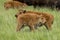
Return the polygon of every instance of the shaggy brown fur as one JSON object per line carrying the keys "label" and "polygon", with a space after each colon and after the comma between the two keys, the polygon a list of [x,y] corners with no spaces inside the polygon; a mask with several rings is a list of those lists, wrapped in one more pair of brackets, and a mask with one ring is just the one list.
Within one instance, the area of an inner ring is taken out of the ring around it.
{"label": "shaggy brown fur", "polygon": [[7,9],[12,8],[21,8],[19,7],[23,8],[24,6],[28,6],[24,3],[23,3],[16,1],[8,1],[4,3],[4,7]]}
{"label": "shaggy brown fur", "polygon": [[24,13],[28,14],[26,13],[30,14],[34,14],[41,15],[46,19],[46,23],[42,25],[46,25],[45,26],[48,30],[51,29],[51,26],[54,20],[54,16],[50,14],[46,13],[39,12],[27,11],[25,10],[23,11],[24,10],[20,11],[20,14],[18,14],[15,16],[18,17],[17,15],[21,15],[21,12],[22,13],[26,14]]}
{"label": "shaggy brown fur", "polygon": [[[17,31],[18,31],[25,26],[24,25],[28,25],[31,31],[33,31],[35,27],[37,24],[45,23],[47,21],[44,19],[44,17],[42,17],[42,15],[36,15],[36,14],[21,14],[21,15],[18,15],[17,20],[18,21]],[[43,19],[42,19],[43,18]]]}

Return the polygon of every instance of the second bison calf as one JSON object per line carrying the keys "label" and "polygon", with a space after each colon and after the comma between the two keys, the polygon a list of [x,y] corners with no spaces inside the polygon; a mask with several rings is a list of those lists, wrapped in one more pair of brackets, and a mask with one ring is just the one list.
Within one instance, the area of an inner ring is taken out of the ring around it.
{"label": "second bison calf", "polygon": [[23,8],[24,6],[28,6],[24,3],[23,3],[16,1],[8,1],[4,3],[4,5],[5,9],[14,8],[21,8],[19,7]]}

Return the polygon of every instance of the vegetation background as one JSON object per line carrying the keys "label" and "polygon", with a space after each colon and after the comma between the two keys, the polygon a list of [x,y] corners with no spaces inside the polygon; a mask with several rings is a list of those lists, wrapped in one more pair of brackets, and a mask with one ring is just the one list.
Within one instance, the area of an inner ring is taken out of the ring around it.
{"label": "vegetation background", "polygon": [[46,12],[51,13],[54,17],[54,22],[52,26],[52,30],[48,31],[47,30],[44,26],[43,26],[39,28],[34,32],[30,32],[29,28],[27,27],[23,28],[20,32],[16,32],[16,28],[17,24],[16,20],[15,15],[18,11],[17,9],[13,9],[5,10],[4,7],[4,2],[6,2],[6,0],[0,0],[0,40],[60,40],[60,11],[54,10],[49,9],[51,8],[46,8],[42,7],[38,8],[38,7],[35,9],[31,6],[26,7],[25,9],[31,11],[42,12]]}

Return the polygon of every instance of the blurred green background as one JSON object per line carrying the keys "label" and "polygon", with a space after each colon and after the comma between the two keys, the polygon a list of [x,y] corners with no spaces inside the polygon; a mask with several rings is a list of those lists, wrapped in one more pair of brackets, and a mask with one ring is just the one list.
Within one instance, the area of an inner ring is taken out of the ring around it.
{"label": "blurred green background", "polygon": [[17,21],[16,20],[15,15],[18,11],[18,9],[13,9],[5,10],[4,6],[4,2],[6,2],[6,0],[0,0],[0,40],[60,40],[60,11],[49,9],[51,8],[41,7],[39,8],[38,6],[35,10],[32,6],[29,6],[23,9],[25,9],[31,11],[42,12],[46,12],[51,13],[54,17],[54,22],[52,26],[52,30],[48,31],[47,30],[45,27],[46,26],[43,26],[39,28],[34,32],[30,32],[30,30],[28,26],[24,28],[19,32],[16,32]]}

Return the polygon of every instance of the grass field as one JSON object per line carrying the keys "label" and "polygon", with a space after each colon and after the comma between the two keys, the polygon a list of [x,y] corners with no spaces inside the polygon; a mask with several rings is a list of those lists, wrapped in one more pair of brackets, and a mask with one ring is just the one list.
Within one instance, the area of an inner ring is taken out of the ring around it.
{"label": "grass field", "polygon": [[39,12],[46,12],[51,13],[54,17],[54,22],[52,26],[52,30],[51,30],[48,32],[46,28],[43,26],[39,28],[34,32],[30,32],[29,28],[27,27],[23,28],[20,32],[16,32],[16,28],[17,24],[16,20],[15,15],[18,11],[17,9],[13,9],[5,10],[3,6],[3,4],[5,0],[0,0],[0,40],[60,40],[60,11],[53,10],[46,8],[42,8],[36,9],[38,8],[34,9],[32,6],[25,8],[27,10]]}

